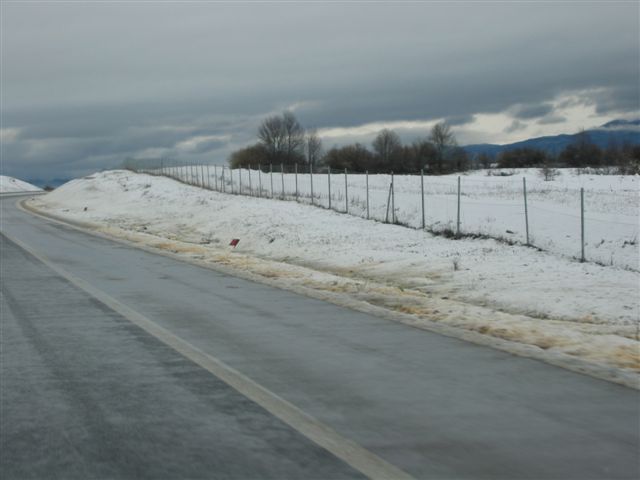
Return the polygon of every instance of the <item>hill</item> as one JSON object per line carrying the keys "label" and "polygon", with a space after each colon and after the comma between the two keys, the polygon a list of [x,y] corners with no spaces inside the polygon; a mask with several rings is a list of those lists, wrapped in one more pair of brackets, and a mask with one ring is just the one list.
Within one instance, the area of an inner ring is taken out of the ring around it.
{"label": "hill", "polygon": [[41,191],[41,189],[31,184],[15,178],[7,176],[0,175],[0,193],[13,193],[35,191]]}
{"label": "hill", "polygon": [[[518,148],[534,148],[542,150],[555,155],[559,153],[567,146],[575,142],[578,133],[574,134],[563,134],[551,136],[538,137],[504,145],[492,144],[480,144],[468,145],[463,147],[469,154],[478,154],[485,153],[491,156],[495,156],[501,152]],[[615,120],[607,123],[595,129],[587,130],[591,141],[601,148],[606,148],[610,143],[614,142],[620,145],[627,143],[636,144],[640,144],[640,119],[634,120]]]}

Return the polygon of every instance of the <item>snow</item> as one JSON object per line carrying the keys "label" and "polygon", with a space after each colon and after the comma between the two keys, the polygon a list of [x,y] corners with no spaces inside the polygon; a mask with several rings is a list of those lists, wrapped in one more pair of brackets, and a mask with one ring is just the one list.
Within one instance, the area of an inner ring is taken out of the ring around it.
{"label": "snow", "polygon": [[[584,188],[585,256],[587,260],[636,270],[640,270],[640,259],[637,246],[640,235],[638,216],[640,209],[640,176],[578,174],[574,169],[562,169],[556,180],[544,181],[538,169],[475,170],[461,176],[460,230],[462,234],[486,236],[526,245],[526,226],[522,178],[526,178],[529,234],[529,244],[545,250],[572,258],[581,258],[581,188]],[[313,174],[313,202],[327,208],[331,197],[331,209],[362,217],[367,217],[367,177],[349,173],[346,186],[343,172],[328,175],[324,172]],[[457,186],[458,174],[424,178],[425,208],[425,227],[435,232],[455,232],[457,227]],[[295,174],[265,173],[246,169],[230,171],[225,169],[225,191],[257,194],[260,185],[262,196],[296,200],[296,178]],[[394,202],[397,223],[417,228],[422,227],[421,180],[419,175],[394,176]],[[384,221],[393,217],[389,208],[391,175],[368,175],[369,191],[369,218]],[[221,187],[222,167],[207,168],[196,166],[170,170],[184,180]],[[298,200],[311,204],[311,176],[299,174],[297,183]]]}
{"label": "snow", "polygon": [[20,192],[41,191],[41,189],[33,185],[15,178],[7,176],[0,175],[0,193],[16,193]]}
{"label": "snow", "polygon": [[[47,195],[30,200],[33,207],[70,219],[99,225],[101,231],[198,259],[254,274],[286,288],[302,286],[413,316],[412,324],[419,326],[435,322],[526,345],[548,352],[556,352],[627,372],[640,372],[640,345],[638,338],[640,311],[640,272],[633,268],[638,257],[638,244],[617,245],[627,234],[625,229],[612,232],[606,248],[615,248],[616,259],[624,259],[605,265],[578,262],[565,253],[561,242],[553,241],[557,248],[546,251],[486,238],[449,239],[417,229],[350,216],[300,203],[220,193],[186,185],[166,177],[111,170],[73,181]],[[554,182],[547,195],[543,191],[547,184],[526,172],[533,197],[551,209],[574,208],[573,188],[589,184],[591,195],[601,194],[599,202],[588,203],[592,216],[623,221],[637,216],[637,177],[594,178],[570,175]],[[495,185],[493,203],[514,203],[515,181],[508,176],[506,184],[493,183],[504,179],[475,175],[465,177],[462,182]],[[396,188],[400,202],[416,178],[397,178]],[[397,208],[400,220],[410,224],[421,214],[405,207]],[[370,177],[370,187],[385,188],[385,180]],[[466,206],[477,196],[483,203],[487,198],[470,191]],[[349,190],[357,191],[359,180],[349,180]],[[227,245],[234,237],[241,240],[235,249]],[[448,186],[449,179],[439,176],[438,182]],[[630,202],[619,200],[626,194]],[[372,209],[380,216],[380,207]]]}

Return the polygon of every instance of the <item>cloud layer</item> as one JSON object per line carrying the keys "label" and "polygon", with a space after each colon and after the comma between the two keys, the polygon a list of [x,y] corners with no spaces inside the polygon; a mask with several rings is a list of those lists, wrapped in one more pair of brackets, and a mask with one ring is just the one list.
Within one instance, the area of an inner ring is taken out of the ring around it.
{"label": "cloud layer", "polygon": [[90,3],[2,3],[2,171],[23,178],[49,178],[82,175],[96,169],[118,165],[127,156],[169,156],[223,163],[230,151],[253,141],[259,121],[267,115],[291,107],[305,126],[318,128],[327,146],[354,141],[368,142],[378,129],[392,126],[407,140],[424,135],[435,121],[448,119],[462,143],[514,141],[531,135],[570,132],[621,117],[637,116],[640,103],[638,3],[450,3],[350,4]]}

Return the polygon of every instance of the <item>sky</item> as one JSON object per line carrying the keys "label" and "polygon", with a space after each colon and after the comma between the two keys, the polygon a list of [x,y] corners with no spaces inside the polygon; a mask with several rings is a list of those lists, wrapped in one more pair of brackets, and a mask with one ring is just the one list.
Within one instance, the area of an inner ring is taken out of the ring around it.
{"label": "sky", "polygon": [[513,142],[536,136],[571,133],[619,118],[640,117],[640,7],[638,2],[238,2],[17,2],[1,1],[1,174],[42,181],[80,176],[119,165],[127,158],[167,158],[223,164],[232,151],[255,142],[258,125],[266,117],[291,109],[305,127],[317,129],[325,149],[357,141],[369,145],[381,128],[394,128],[405,142],[427,137],[430,128],[439,121],[449,121],[460,144]]}

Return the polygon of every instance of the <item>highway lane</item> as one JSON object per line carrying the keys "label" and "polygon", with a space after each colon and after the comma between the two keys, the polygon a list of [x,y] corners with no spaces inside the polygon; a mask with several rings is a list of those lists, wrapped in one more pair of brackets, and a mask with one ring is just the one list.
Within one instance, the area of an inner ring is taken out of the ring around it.
{"label": "highway lane", "polygon": [[[53,262],[205,352],[228,364],[348,438],[418,478],[636,478],[640,473],[638,419],[640,414],[637,391],[530,360],[406,326],[157,255],[44,221],[15,209],[15,199],[2,199],[0,230],[44,255]],[[33,285],[24,279],[21,288],[11,287],[20,265],[30,263],[17,253],[9,256],[22,259],[14,262],[2,261],[3,290],[24,291],[26,295],[12,304],[3,292],[3,330],[6,319],[22,325],[19,306],[44,301],[41,311],[30,320],[44,329],[38,335],[56,338],[49,350],[89,349],[115,329],[94,325],[93,315],[84,315],[73,324],[63,323],[68,332],[82,331],[69,345],[56,343],[59,318],[47,318],[46,305],[51,298],[42,300],[34,273]],[[169,403],[174,394],[166,385],[168,376],[177,381],[181,374],[145,375],[146,362],[124,372],[120,363],[116,368],[129,386],[142,377],[158,390],[154,395]],[[14,360],[20,367],[13,388],[29,399],[32,386],[21,388],[20,378],[35,379],[27,385],[39,385],[37,367]],[[187,425],[209,416],[215,420],[217,406],[211,403],[191,414],[187,406],[180,418],[168,421],[175,429],[181,420]],[[106,363],[94,367],[100,371],[113,371],[121,342],[114,337],[107,343],[99,356]],[[329,455],[321,463],[330,469],[325,478],[358,474]],[[94,401],[118,406],[118,376],[105,383],[112,388]],[[99,444],[103,427],[113,432],[122,426],[107,417],[94,430],[83,432]],[[9,402],[17,411],[34,409],[46,416],[49,403]],[[3,356],[31,359],[3,335]],[[184,360],[194,371],[194,385],[215,377]],[[168,347],[149,340],[149,350],[166,351]],[[13,440],[5,435],[3,414],[3,466],[5,444]],[[73,445],[78,431],[70,428],[67,433]],[[81,454],[77,457],[91,466],[92,459]],[[250,449],[236,458],[253,457]],[[137,337],[146,338],[147,334],[134,329]],[[76,364],[64,363],[61,372]],[[188,442],[180,454],[188,455]],[[14,305],[9,316],[5,305]]]}
{"label": "highway lane", "polygon": [[365,478],[335,457],[271,415],[224,383],[61,278],[36,259],[3,237],[1,246],[2,284],[0,303],[2,317],[1,396],[2,412],[0,478],[81,478],[238,478]]}

